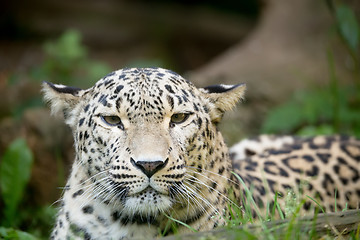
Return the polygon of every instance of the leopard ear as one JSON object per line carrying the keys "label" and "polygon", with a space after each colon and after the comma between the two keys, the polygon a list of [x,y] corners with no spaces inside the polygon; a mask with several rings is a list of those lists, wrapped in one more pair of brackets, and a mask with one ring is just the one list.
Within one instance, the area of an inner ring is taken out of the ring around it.
{"label": "leopard ear", "polygon": [[79,102],[81,97],[86,91],[79,88],[64,86],[66,85],[55,84],[48,82],[44,82],[42,85],[42,91],[44,95],[44,100],[50,103],[51,110],[52,114],[56,114],[63,113],[65,120],[67,124],[71,125],[71,119],[73,115],[72,112]]}
{"label": "leopard ear", "polygon": [[204,93],[206,98],[210,101],[210,115],[213,122],[216,123],[220,122],[224,113],[232,109],[244,96],[246,88],[245,84],[230,85],[226,85],[220,84],[222,85],[214,85],[199,89]]}

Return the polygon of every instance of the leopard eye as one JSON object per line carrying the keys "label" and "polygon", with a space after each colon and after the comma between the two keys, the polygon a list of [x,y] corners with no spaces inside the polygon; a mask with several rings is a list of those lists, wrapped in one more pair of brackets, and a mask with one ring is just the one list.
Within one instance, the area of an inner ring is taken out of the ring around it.
{"label": "leopard eye", "polygon": [[101,116],[102,120],[107,124],[111,126],[121,126],[122,128],[122,123],[120,118],[117,116]]}
{"label": "leopard eye", "polygon": [[186,121],[190,115],[189,113],[175,113],[177,114],[173,114],[171,117],[171,124],[178,124],[182,123]]}

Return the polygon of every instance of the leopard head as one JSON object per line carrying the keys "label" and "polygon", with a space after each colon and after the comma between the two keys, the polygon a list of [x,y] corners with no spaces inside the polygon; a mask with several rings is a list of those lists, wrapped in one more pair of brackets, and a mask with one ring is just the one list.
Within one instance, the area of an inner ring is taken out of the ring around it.
{"label": "leopard head", "polygon": [[73,171],[79,172],[80,182],[89,184],[93,198],[99,199],[110,206],[121,208],[122,214],[129,215],[156,216],[161,212],[168,212],[177,207],[187,209],[187,213],[219,199],[219,194],[207,197],[209,193],[219,192],[222,186],[213,186],[216,176],[208,173],[216,171],[223,175],[230,164],[227,160],[227,150],[217,126],[225,111],[230,110],[243,96],[246,85],[219,85],[202,88],[198,88],[177,74],[168,70],[157,68],[135,68],[115,71],[98,81],[92,88],[84,90],[57,84],[43,83],[43,91],[46,99],[51,105],[52,113],[62,113],[67,124],[71,127],[75,141],[76,155]]}

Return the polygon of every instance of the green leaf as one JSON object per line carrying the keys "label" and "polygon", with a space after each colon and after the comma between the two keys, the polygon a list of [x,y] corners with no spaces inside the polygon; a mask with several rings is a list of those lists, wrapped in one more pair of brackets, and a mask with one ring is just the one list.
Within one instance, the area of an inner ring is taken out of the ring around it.
{"label": "green leaf", "polygon": [[357,51],[359,39],[359,27],[354,13],[351,8],[343,4],[340,5],[336,7],[336,18],[337,20],[340,33],[346,42],[346,44],[350,47],[352,51]]}
{"label": "green leaf", "polygon": [[304,116],[301,105],[294,101],[290,101],[280,106],[275,108],[269,112],[267,117],[262,127],[262,132],[269,133],[286,133],[290,132],[304,121]]}
{"label": "green leaf", "polygon": [[3,156],[0,167],[0,188],[5,207],[4,208],[4,212],[3,225],[8,226],[13,225],[16,218],[16,211],[19,204],[22,199],[25,187],[28,182],[30,178],[31,171],[31,167],[33,160],[32,152],[27,145],[25,139],[17,139],[10,144],[10,145]]}
{"label": "green leaf", "polygon": [[45,53],[49,56],[59,60],[62,59],[70,60],[79,59],[85,58],[87,54],[87,51],[85,47],[81,45],[81,33],[75,30],[69,30],[62,34],[61,37],[57,40],[58,41],[45,43],[44,47]]}
{"label": "green leaf", "polygon": [[302,136],[307,136],[326,135],[331,135],[336,134],[336,132],[331,125],[323,124],[319,126],[315,126],[309,125],[311,126],[306,126],[300,129],[296,134]]}
{"label": "green leaf", "polygon": [[166,217],[175,222],[179,224],[184,226],[190,230],[194,232],[197,232],[197,230],[185,223],[172,217],[165,214],[164,214]]}
{"label": "green leaf", "polygon": [[37,238],[30,234],[19,230],[17,230],[10,228],[0,227],[0,239],[9,240],[36,240]]}

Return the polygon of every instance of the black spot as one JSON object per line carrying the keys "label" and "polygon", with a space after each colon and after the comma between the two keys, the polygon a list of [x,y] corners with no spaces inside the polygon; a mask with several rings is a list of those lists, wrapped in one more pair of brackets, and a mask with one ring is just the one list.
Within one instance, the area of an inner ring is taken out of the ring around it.
{"label": "black spot", "polygon": [[256,186],[255,189],[261,194],[259,195],[265,196],[266,192],[265,188],[263,187],[265,186]]}
{"label": "black spot", "polygon": [[169,92],[173,94],[175,94],[175,93],[170,85],[165,85],[165,87],[167,90]]}
{"label": "black spot", "polygon": [[323,163],[327,164],[329,162],[329,158],[332,156],[329,154],[325,154],[317,153],[316,155],[318,156]]}
{"label": "black spot", "polygon": [[117,86],[114,92],[114,94],[118,94],[124,87],[123,85],[118,85],[120,86]]}
{"label": "black spot", "polygon": [[199,111],[199,109],[195,103],[193,103],[194,110],[197,112]]}
{"label": "black spot", "polygon": [[347,184],[349,180],[345,178],[340,177],[341,182],[345,185]]}
{"label": "black spot", "polygon": [[217,187],[217,183],[216,182],[212,182],[211,186],[211,190],[215,190]]}
{"label": "black spot", "polygon": [[292,149],[286,149],[280,150],[270,149],[268,150],[269,154],[274,155],[278,155],[291,153],[292,151]]}
{"label": "black spot", "polygon": [[143,224],[150,225],[159,225],[159,224],[154,216],[144,216],[137,214],[135,214],[131,216],[123,216],[120,220],[123,225],[132,224],[145,225]]}
{"label": "black spot", "polygon": [[188,216],[188,217],[185,222],[186,224],[190,224],[196,221],[205,213],[207,208],[208,208],[206,204],[204,207],[205,208],[202,212],[201,210],[192,215],[193,216]]}
{"label": "black spot", "polygon": [[101,95],[100,99],[99,97],[99,102],[105,106],[107,106],[108,102],[107,101],[107,95],[103,95],[105,94]]}
{"label": "black spot", "polygon": [[171,109],[175,108],[174,107],[174,99],[172,97],[168,96],[167,95],[167,99],[169,106],[170,104]]}
{"label": "black spot", "polygon": [[88,214],[92,214],[94,210],[92,206],[88,205],[86,207],[85,205],[82,209],[83,213]]}
{"label": "black spot", "polygon": [[348,164],[342,157],[338,157],[337,159],[339,163],[340,163],[344,165],[348,165]]}
{"label": "black spot", "polygon": [[102,218],[104,217],[98,216],[97,218],[100,223],[104,224],[106,221],[106,219]]}
{"label": "black spot", "polygon": [[178,100],[178,105],[181,105],[183,101],[181,97],[177,95],[176,96]]}
{"label": "black spot", "polygon": [[157,72],[156,75],[160,78],[161,78],[166,74],[158,72]]}
{"label": "black spot", "polygon": [[79,126],[82,126],[85,119],[86,118],[81,118],[79,121]]}
{"label": "black spot", "polygon": [[256,154],[256,152],[251,150],[251,149],[246,148],[245,151],[245,155],[248,156],[252,156]]}
{"label": "black spot", "polygon": [[202,120],[203,119],[199,118],[197,120],[198,124],[197,122],[199,129],[202,125]]}
{"label": "black spot", "polygon": [[271,192],[275,194],[275,187],[273,186],[277,183],[275,181],[268,179],[267,178],[267,182],[270,188]]}
{"label": "black spot", "polygon": [[320,199],[318,200],[323,201],[324,200],[321,194],[317,191],[316,190],[314,197],[315,195],[315,199]]}
{"label": "black spot", "polygon": [[71,196],[74,198],[75,198],[80,195],[83,194],[84,191],[81,189],[77,191]]}
{"label": "black spot", "polygon": [[116,211],[114,212],[113,212],[111,216],[113,221],[115,222],[116,221],[121,217],[120,212]]}
{"label": "black spot", "polygon": [[218,222],[216,222],[213,224],[213,228],[216,228],[218,226]]}
{"label": "black spot", "polygon": [[307,176],[309,176],[314,177],[312,176],[317,176],[319,172],[319,168],[317,166],[313,166],[312,168],[313,169],[305,172]]}
{"label": "black spot", "polygon": [[331,197],[333,196],[333,193],[328,191],[327,188],[328,190],[328,184],[333,185],[334,183],[334,181],[329,174],[325,173],[324,175],[324,179],[322,183],[322,186],[325,190],[326,188],[327,195]]}
{"label": "black spot", "polygon": [[99,144],[103,144],[104,143],[101,137],[99,137],[98,136],[97,141]]}
{"label": "black spot", "polygon": [[341,146],[340,146],[343,151],[349,156],[354,159],[359,163],[360,163],[360,155],[356,155],[355,157],[355,154],[351,153],[348,148],[349,147],[351,146],[352,147],[358,148],[359,151],[359,146],[352,145],[348,144],[341,144]]}
{"label": "black spot", "polygon": [[84,111],[87,112],[90,106],[90,104],[89,104],[85,106]]}
{"label": "black spot", "polygon": [[205,113],[209,113],[209,110],[207,106],[203,106],[203,109]]}
{"label": "black spot", "polygon": [[288,172],[283,169],[284,168],[279,168],[280,174],[281,176],[285,177],[289,177],[289,174],[287,173]]}
{"label": "black spot", "polygon": [[314,162],[314,158],[312,156],[308,155],[304,155],[303,158],[304,159],[308,162]]}
{"label": "black spot", "polygon": [[296,172],[301,173],[302,171],[302,170],[297,168],[293,168],[290,164],[290,162],[292,159],[296,159],[298,157],[296,156],[292,156],[287,158],[282,159],[282,162],[293,171]]}
{"label": "black spot", "polygon": [[303,208],[306,210],[310,210],[311,204],[311,203],[307,201],[307,202],[304,203]]}
{"label": "black spot", "polygon": [[282,184],[282,187],[285,189],[292,189],[292,187],[290,185],[286,184]]}

